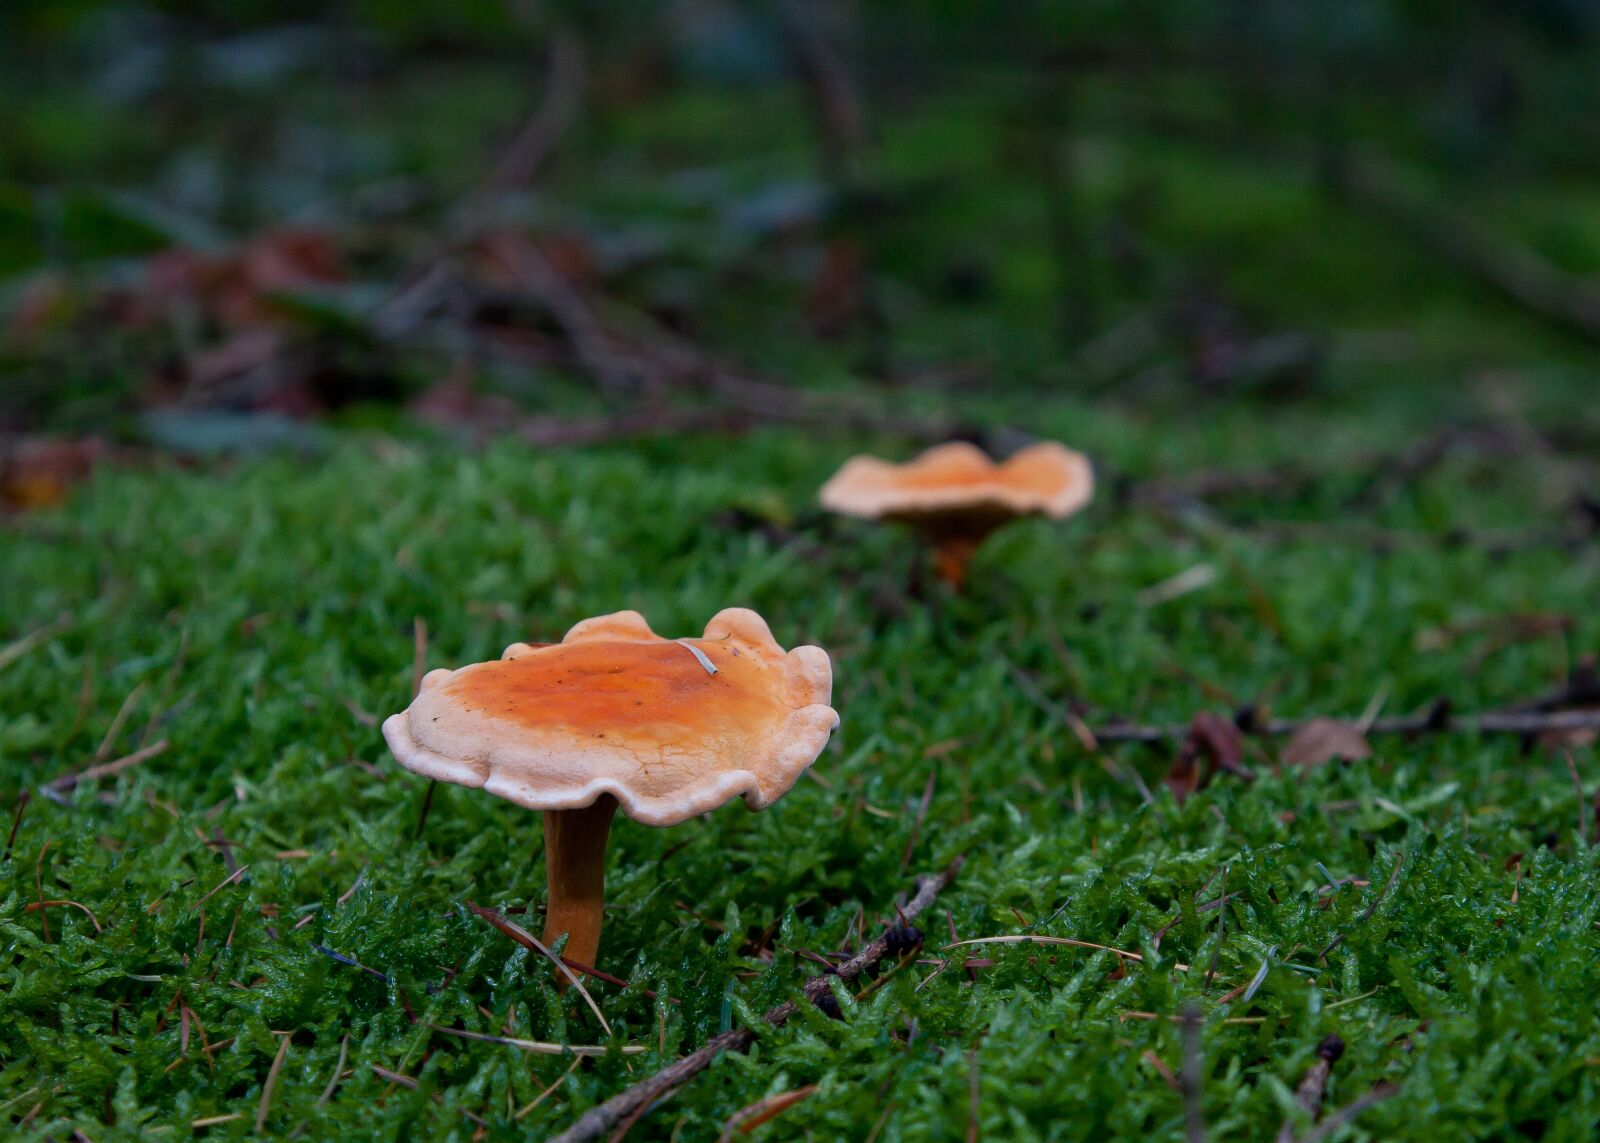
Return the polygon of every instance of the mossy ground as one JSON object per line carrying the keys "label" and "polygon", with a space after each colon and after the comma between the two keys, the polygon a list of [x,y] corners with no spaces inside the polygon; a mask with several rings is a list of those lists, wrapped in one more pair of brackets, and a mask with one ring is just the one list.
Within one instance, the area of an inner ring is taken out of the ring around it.
{"label": "mossy ground", "polygon": [[[820,1085],[767,1131],[779,1137],[961,1138],[975,1082],[979,1124],[996,1138],[1177,1133],[1183,1105],[1152,1062],[1181,1063],[1175,1014],[1191,998],[1203,1005],[1204,1111],[1218,1137],[1269,1134],[1325,1034],[1348,1043],[1327,1098],[1340,1105],[1387,1079],[1400,1091],[1358,1121],[1374,1137],[1587,1136],[1598,1113],[1600,891],[1565,763],[1503,738],[1378,739],[1372,760],[1215,783],[1179,806],[1159,781],[1170,749],[1113,748],[1157,793],[1148,806],[1018,687],[1016,669],[1103,712],[1163,721],[1268,695],[1278,714],[1357,714],[1379,693],[1396,712],[1448,695],[1473,708],[1543,692],[1596,638],[1593,555],[1540,546],[1498,555],[1443,534],[1517,520],[1531,491],[1493,462],[1462,462],[1407,489],[1368,521],[1412,537],[1380,556],[1357,534],[1291,541],[1133,506],[1110,494],[1075,523],[1019,525],[984,550],[969,599],[904,597],[914,551],[903,534],[810,516],[813,489],[851,446],[771,431],[730,446],[714,439],[560,454],[501,444],[475,456],[425,441],[355,437],[320,455],[196,474],[163,468],[96,479],[69,506],[10,524],[1,629],[16,636],[65,616],[64,625],[0,673],[4,773],[14,796],[97,754],[121,755],[159,739],[168,749],[115,779],[28,804],[3,871],[7,958],[0,1102],[29,1137],[187,1135],[194,1119],[239,1114],[212,1134],[249,1132],[281,1032],[290,1034],[267,1124],[313,1138],[472,1134],[471,1110],[497,1135],[546,1132],[731,1023],[749,1022],[815,970],[796,952],[838,950],[891,918],[894,894],[963,851],[969,862],[927,923],[929,960],[948,939],[1034,931],[1141,952],[1142,964],[1075,947],[985,946],[977,975],[909,965],[833,1021],[810,1013],[676,1094],[638,1132],[699,1139],[766,1092]],[[810,778],[763,815],[732,806],[668,832],[622,823],[614,835],[604,965],[633,984],[595,988],[617,1042],[649,1049],[581,1064],[533,1112],[513,1121],[570,1063],[430,1032],[424,1022],[575,1044],[605,1042],[588,1010],[551,992],[547,967],[463,910],[462,901],[538,910],[543,865],[535,816],[476,792],[441,785],[419,838],[423,783],[395,767],[367,719],[404,706],[411,683],[414,621],[427,625],[427,666],[484,659],[515,638],[551,639],[586,614],[637,607],[663,632],[690,632],[730,603],[759,608],[783,642],[819,642],[834,655],[842,728]],[[1061,407],[1039,420],[1126,473],[1163,470],[1164,438],[1131,418]],[[1527,610],[1572,614],[1570,632],[1479,654],[1482,636],[1429,641],[1423,632]],[[1184,462],[1249,466],[1258,426],[1249,418],[1192,434]],[[1199,562],[1218,570],[1212,587],[1151,607],[1139,591]],[[1297,515],[1324,519],[1362,473],[1331,464]],[[801,520],[787,543],[741,528],[727,509],[754,505]],[[345,1039],[350,1077],[321,1099]],[[1218,1002],[1268,966],[1251,1001]],[[319,944],[384,974],[383,981],[328,958]],[[217,835],[247,872],[219,891],[229,874]],[[374,1074],[373,1065],[417,1078],[414,1092]],[[1195,906],[1228,892],[1225,916]],[[1328,437],[1361,428],[1334,416]],[[1592,788],[1593,753],[1575,755]]]}

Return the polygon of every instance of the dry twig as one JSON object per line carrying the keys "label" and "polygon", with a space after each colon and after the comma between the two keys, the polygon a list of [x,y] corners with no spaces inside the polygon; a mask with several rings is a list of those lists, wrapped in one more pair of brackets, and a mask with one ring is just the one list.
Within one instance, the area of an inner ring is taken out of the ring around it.
{"label": "dry twig", "polygon": [[258,1136],[263,1132],[270,1109],[276,1082],[291,1042],[292,1034],[288,1032],[278,1033],[280,1040],[278,1050],[270,1067],[262,1088],[255,1121],[255,1132]]}
{"label": "dry twig", "polygon": [[1207,1136],[1202,1097],[1202,1068],[1200,1036],[1203,1018],[1197,1003],[1189,1001],[1178,1019],[1182,1028],[1183,1056],[1179,1078],[1185,1113],[1185,1131],[1187,1143],[1205,1143]]}
{"label": "dry twig", "polygon": [[[510,1046],[533,1054],[558,1055],[570,1054],[582,1057],[604,1057],[613,1049],[606,1045],[574,1045],[501,1036],[452,1028],[434,1023],[425,1023],[426,1028],[461,1039]],[[637,1045],[623,1045],[615,1049],[622,1055],[635,1055],[647,1052],[647,1048]]]}
{"label": "dry twig", "polygon": [[[1328,1079],[1334,1065],[1346,1050],[1343,1040],[1335,1034],[1330,1034],[1317,1046],[1317,1061],[1309,1068],[1296,1089],[1295,1098],[1296,1105],[1314,1121],[1320,1110]],[[1286,1117],[1277,1135],[1275,1143],[1295,1143],[1294,1120]]]}
{"label": "dry twig", "polygon": [[470,901],[466,901],[468,908],[501,932],[523,946],[541,954],[551,961],[577,991],[598,1020],[605,1034],[609,1037],[612,1033],[611,1028],[603,1013],[579,977],[560,956],[526,930],[497,913]]}
{"label": "dry twig", "polygon": [[169,747],[169,740],[163,739],[118,759],[90,766],[79,771],[63,774],[51,780],[42,788],[47,791],[63,792],[71,789],[80,783],[112,776],[161,754]]}
{"label": "dry twig", "polygon": [[[1455,732],[1535,735],[1550,731],[1600,729],[1600,710],[1498,711],[1459,715],[1450,715],[1447,703],[1440,703],[1422,715],[1375,719],[1367,730],[1368,734],[1395,734],[1414,735]],[[1121,722],[1092,728],[1092,734],[1100,741],[1155,743],[1182,738],[1188,733],[1188,725],[1144,725]],[[1290,736],[1300,731],[1311,719],[1298,720],[1276,719],[1251,726],[1251,733],[1276,737]]]}
{"label": "dry twig", "polygon": [[[552,1143],[584,1143],[602,1138],[707,1068],[725,1051],[745,1052],[758,1039],[755,1030],[737,1027],[712,1038],[694,1052],[678,1060],[583,1115],[564,1132],[553,1138]],[[802,988],[807,1000],[825,1009],[833,998],[829,983],[833,976],[848,984],[877,965],[884,957],[895,951],[898,928],[879,936],[832,973],[810,978]],[[957,875],[964,860],[959,857],[941,873],[919,876],[915,893],[899,913],[907,923],[925,911]],[[791,1000],[766,1012],[763,1022],[773,1027],[781,1026],[800,1009]]]}
{"label": "dry twig", "polygon": [[1565,271],[1528,248],[1501,237],[1435,202],[1425,202],[1408,192],[1391,174],[1371,161],[1347,155],[1332,174],[1335,189],[1349,199],[1395,221],[1439,258],[1497,291],[1525,311],[1594,342],[1600,344],[1600,290]]}
{"label": "dry twig", "polygon": [[734,1113],[725,1123],[719,1137],[718,1143],[729,1143],[735,1131],[741,1134],[749,1134],[757,1127],[771,1120],[784,1111],[814,1094],[818,1089],[818,1085],[813,1084],[767,1096]]}

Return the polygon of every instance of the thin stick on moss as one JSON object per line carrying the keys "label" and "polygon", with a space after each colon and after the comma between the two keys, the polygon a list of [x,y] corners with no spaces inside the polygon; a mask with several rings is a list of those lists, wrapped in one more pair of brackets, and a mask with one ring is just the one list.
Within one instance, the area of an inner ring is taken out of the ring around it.
{"label": "thin stick on moss", "polygon": [[[411,1090],[416,1090],[420,1087],[418,1079],[376,1064],[368,1065],[373,1073],[385,1080]],[[487,1127],[487,1122],[479,1115],[466,1108],[457,1108],[458,1113],[480,1127]],[[433,1103],[440,1104],[444,1102],[443,1093],[435,1092],[432,1096]]]}
{"label": "thin stick on moss", "polygon": [[[1142,954],[1120,949],[1107,945],[1075,939],[1037,934],[1011,934],[961,940],[944,946],[945,950],[969,946],[995,944],[1022,944],[1053,945],[1084,948],[1109,952],[1120,958],[1140,963],[1145,959]],[[1178,971],[1190,972],[1190,965],[1180,962],[1173,962],[1171,967]]]}
{"label": "thin stick on moss", "polygon": [[43,941],[48,944],[51,940],[51,935],[47,911],[44,904],[46,900],[42,884],[42,870],[46,853],[53,844],[55,839],[51,838],[46,841],[39,851],[35,866],[35,879],[38,909],[41,921]]}
{"label": "thin stick on moss", "polygon": [[818,1090],[818,1085],[810,1084],[799,1088],[766,1096],[734,1113],[724,1124],[717,1143],[730,1143],[735,1131],[746,1135],[798,1103],[808,1098]]}
{"label": "thin stick on moss", "polygon": [[[1353,928],[1365,923],[1371,917],[1382,902],[1388,897],[1396,882],[1404,859],[1403,853],[1396,853],[1394,866],[1383,888],[1357,919]],[[1318,960],[1324,962],[1327,956],[1332,952],[1344,941],[1350,930],[1345,930],[1336,935],[1329,944],[1318,955]]]}
{"label": "thin stick on moss", "polygon": [[250,867],[248,864],[240,867],[206,893],[193,904],[192,908],[197,908],[207,900],[223,889],[239,880]]}
{"label": "thin stick on moss", "polygon": [[607,1036],[611,1036],[611,1028],[603,1013],[577,975],[544,943],[533,937],[531,933],[500,915],[471,901],[466,901],[468,908],[501,932],[523,946],[539,953],[551,961],[564,976],[567,981],[575,987],[596,1017]]}
{"label": "thin stick on moss", "polygon": [[[680,1059],[587,1112],[562,1133],[553,1137],[551,1143],[584,1143],[604,1137],[623,1123],[633,1120],[658,1099],[692,1079],[716,1060],[725,1051],[745,1052],[758,1040],[756,1031],[746,1028],[735,1028],[715,1036],[691,1054]],[[832,973],[811,978],[802,986],[806,999],[826,1011],[835,1004],[829,983],[835,976],[847,984],[873,968],[888,955],[899,950],[905,939],[903,926],[886,931]],[[960,856],[940,873],[919,876],[913,897],[899,912],[907,923],[931,906],[939,894],[953,882],[965,859]],[[767,1011],[763,1022],[777,1028],[800,1010],[792,1000]]]}
{"label": "thin stick on moss", "polygon": [[316,1104],[319,1108],[325,1106],[331,1099],[337,1088],[343,1073],[348,1051],[349,1037],[348,1033],[341,1038],[339,1054],[335,1067],[328,1083],[321,1094]]}
{"label": "thin stick on moss", "polygon": [[1188,1143],[1205,1143],[1207,1136],[1202,1097],[1202,1067],[1200,1035],[1203,1018],[1198,1004],[1191,1001],[1185,1005],[1179,1017],[1182,1032],[1183,1056],[1179,1077],[1185,1115],[1185,1136]]}
{"label": "thin stick on moss", "polygon": [[315,951],[322,954],[339,963],[356,968],[367,975],[380,981],[387,983],[388,975],[325,946],[314,943],[309,946]]}
{"label": "thin stick on moss", "polygon": [[[1330,1033],[1316,1048],[1317,1060],[1306,1072],[1295,1092],[1295,1103],[1313,1122],[1320,1111],[1327,1083],[1333,1066],[1344,1053],[1345,1044],[1339,1036]],[[1295,1120],[1291,1117],[1284,1119],[1274,1143],[1293,1143],[1295,1136]]]}
{"label": "thin stick on moss", "polygon": [[63,774],[49,781],[42,789],[48,792],[60,793],[71,789],[80,783],[114,775],[159,755],[168,750],[169,742],[166,738],[114,760],[90,766],[82,770]]}
{"label": "thin stick on moss", "polygon": [[577,1056],[572,1061],[565,1072],[552,1083],[544,1089],[527,1105],[515,1112],[512,1118],[514,1122],[518,1122],[536,1108],[556,1090],[560,1087],[578,1066],[582,1063],[583,1057]]}
{"label": "thin stick on moss", "polygon": [[[424,1023],[424,1027],[456,1038],[514,1047],[531,1053],[560,1056],[568,1053],[578,1056],[602,1057],[614,1050],[608,1045],[573,1045],[501,1036],[453,1028],[433,1023]],[[638,1045],[623,1045],[616,1049],[625,1055],[637,1055],[648,1051],[646,1047]]]}
{"label": "thin stick on moss", "polygon": [[929,773],[914,820],[903,851],[899,871],[904,874],[909,868],[914,849],[923,823],[927,814],[935,788],[938,771],[936,763]]}
{"label": "thin stick on moss", "polygon": [[1568,750],[1563,752],[1566,765],[1575,788],[1577,799],[1577,838],[1580,845],[1587,844],[1590,833],[1587,816],[1587,806],[1581,776],[1572,753]]}
{"label": "thin stick on moss", "polygon": [[280,1036],[279,1047],[264,1082],[255,1120],[255,1131],[258,1135],[262,1133],[270,1111],[275,1085],[292,1038],[292,1032],[275,1033]]}
{"label": "thin stick on moss", "polygon": [[0,863],[10,860],[11,854],[24,813],[31,798],[30,792],[23,790],[18,797],[13,820],[3,855],[0,855]]}
{"label": "thin stick on moss", "polygon": [[1399,1085],[1388,1081],[1382,1081],[1365,1094],[1331,1114],[1304,1136],[1299,1137],[1298,1143],[1318,1143],[1352,1121],[1367,1109],[1394,1096],[1399,1090]]}
{"label": "thin stick on moss", "polygon": [[13,641],[0,648],[0,670],[4,669],[53,636],[71,627],[74,621],[69,615],[62,615],[56,619]]}
{"label": "thin stick on moss", "polygon": [[48,900],[38,900],[27,904],[24,908],[24,912],[42,911],[52,907],[70,907],[78,909],[88,917],[93,925],[97,934],[101,933],[103,930],[94,913],[86,906],[74,900],[62,899],[52,899]]}
{"label": "thin stick on moss", "polygon": [[114,716],[94,755],[96,762],[102,762],[110,758],[117,739],[127,719],[141,700],[148,689],[148,682],[141,682],[127,694]]}

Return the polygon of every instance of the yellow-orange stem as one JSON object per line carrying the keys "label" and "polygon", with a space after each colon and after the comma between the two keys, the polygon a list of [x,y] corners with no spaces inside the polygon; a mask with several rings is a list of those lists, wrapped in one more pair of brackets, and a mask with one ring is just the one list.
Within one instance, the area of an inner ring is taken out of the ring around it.
{"label": "yellow-orange stem", "polygon": [[934,547],[935,572],[938,578],[958,593],[964,591],[969,567],[980,542],[967,537],[946,537],[937,540]]}
{"label": "yellow-orange stem", "polygon": [[[609,795],[603,795],[590,806],[577,809],[544,811],[544,821],[548,890],[543,942],[550,947],[563,935],[568,938],[562,954],[568,959],[595,967],[603,919],[606,840],[618,802]],[[566,987],[566,975],[557,973],[557,989]]]}

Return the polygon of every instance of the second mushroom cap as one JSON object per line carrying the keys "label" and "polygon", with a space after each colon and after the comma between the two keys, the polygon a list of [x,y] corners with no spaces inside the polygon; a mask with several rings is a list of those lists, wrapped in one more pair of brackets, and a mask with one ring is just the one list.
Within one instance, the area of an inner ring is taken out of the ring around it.
{"label": "second mushroom cap", "polygon": [[1056,442],[1040,442],[1020,450],[1000,464],[967,442],[950,442],[933,447],[903,465],[868,456],[851,457],[819,492],[822,506],[846,515],[903,522],[914,528],[933,546],[941,578],[959,588],[964,582],[967,567],[977,547],[991,532],[1013,519],[1036,514],[1061,519],[1083,508],[1093,496],[1093,472],[1087,457]]}

